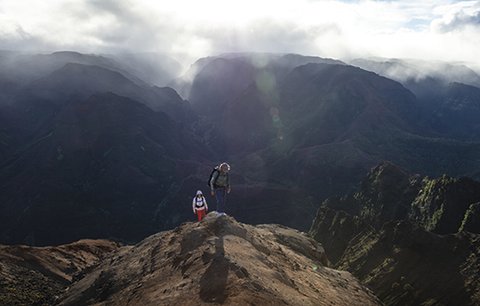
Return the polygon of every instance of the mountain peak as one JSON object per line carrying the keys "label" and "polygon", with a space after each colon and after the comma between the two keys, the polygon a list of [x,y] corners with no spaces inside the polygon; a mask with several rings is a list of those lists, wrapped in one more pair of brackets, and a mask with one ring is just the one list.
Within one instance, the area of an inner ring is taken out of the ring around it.
{"label": "mountain peak", "polygon": [[86,73],[93,74],[100,73],[115,76],[126,79],[128,79],[122,75],[122,74],[116,71],[110,70],[101,66],[84,64],[71,62],[67,62],[63,67],[56,71],[59,73],[60,72],[64,72],[64,71],[72,73]]}
{"label": "mountain peak", "polygon": [[79,52],[73,51],[56,51],[58,52],[54,52],[50,55],[54,56],[65,57],[69,58],[73,57],[80,58],[85,56],[85,55]]}
{"label": "mountain peak", "polygon": [[385,178],[400,178],[402,179],[409,176],[405,171],[396,165],[388,161],[383,161],[373,168],[371,170],[367,177],[370,179],[374,179],[375,181],[387,179]]}
{"label": "mountain peak", "polygon": [[202,222],[186,223],[173,230],[159,233],[148,238],[136,245],[123,248],[100,266],[71,287],[63,298],[61,305],[103,303],[119,305],[133,304],[152,305],[201,305],[211,303],[274,305],[322,305],[326,304],[349,305],[356,303],[364,305],[379,305],[378,299],[347,272],[333,270],[327,267],[328,261],[321,246],[305,234],[280,225],[261,225],[255,226],[243,224],[228,216],[219,216],[211,212]]}

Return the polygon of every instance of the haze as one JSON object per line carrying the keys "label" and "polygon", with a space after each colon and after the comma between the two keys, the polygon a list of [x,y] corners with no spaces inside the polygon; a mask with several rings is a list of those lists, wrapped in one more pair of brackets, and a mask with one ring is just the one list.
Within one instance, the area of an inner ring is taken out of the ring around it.
{"label": "haze", "polygon": [[39,1],[0,0],[0,49],[42,52],[69,50],[92,53],[153,52],[165,53],[185,63],[189,63],[199,57],[218,53],[246,51],[269,52],[288,52],[344,59],[370,56],[423,59],[462,62],[478,68],[480,64],[478,53],[480,42],[480,1],[372,1],[268,0],[257,1],[205,0],[201,1],[189,0],[164,1],[142,0],[61,0]]}

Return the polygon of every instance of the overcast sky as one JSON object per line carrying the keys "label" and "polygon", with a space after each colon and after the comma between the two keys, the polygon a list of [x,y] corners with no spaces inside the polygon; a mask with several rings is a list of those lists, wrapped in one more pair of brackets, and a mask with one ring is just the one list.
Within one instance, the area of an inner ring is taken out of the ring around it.
{"label": "overcast sky", "polygon": [[0,49],[35,51],[73,50],[90,53],[135,52],[166,52],[179,59],[183,57],[189,60],[206,55],[235,51],[288,52],[337,58],[375,56],[464,61],[480,66],[480,1],[453,1],[447,0],[397,1],[271,0],[177,0],[169,1],[147,0],[45,0],[41,1],[13,0],[0,0]]}

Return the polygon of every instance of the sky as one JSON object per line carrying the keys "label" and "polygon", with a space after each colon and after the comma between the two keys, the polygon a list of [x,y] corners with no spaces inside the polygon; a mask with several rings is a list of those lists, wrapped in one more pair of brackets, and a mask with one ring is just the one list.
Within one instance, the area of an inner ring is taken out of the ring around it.
{"label": "sky", "polygon": [[16,0],[0,0],[0,49],[39,52],[70,50],[88,53],[153,52],[165,53],[184,61],[192,61],[200,57],[227,52],[241,52],[245,51],[291,53],[345,59],[360,57],[372,57],[407,58],[465,62],[480,68],[480,1],[427,0],[423,1],[382,1],[362,0],[354,1],[320,0],[178,0],[171,1],[151,0],[48,0],[38,1]]}

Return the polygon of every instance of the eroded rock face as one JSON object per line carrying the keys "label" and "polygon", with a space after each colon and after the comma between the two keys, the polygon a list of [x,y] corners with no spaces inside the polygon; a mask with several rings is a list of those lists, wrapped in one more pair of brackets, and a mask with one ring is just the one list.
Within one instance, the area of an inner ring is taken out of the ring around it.
{"label": "eroded rock face", "polygon": [[429,232],[418,226],[407,221],[387,222],[381,230],[361,233],[351,240],[336,267],[350,271],[372,290],[386,305],[479,305],[480,281],[478,277],[480,270],[480,262],[478,258],[480,251],[480,236],[465,232],[443,236]]}
{"label": "eroded rock face", "polygon": [[[471,204],[480,201],[480,183],[468,178],[463,178],[457,179],[444,176],[436,179],[424,179],[422,183],[422,187],[411,207],[410,218],[413,222],[421,224],[427,230],[441,234],[454,233],[459,230]],[[475,232],[480,234],[480,231]]]}
{"label": "eroded rock face", "polygon": [[376,305],[380,302],[370,291],[366,289],[349,273],[328,268],[328,261],[322,246],[305,234],[279,225],[264,225],[252,226],[240,223],[227,216],[220,216],[210,213],[202,222],[184,224],[176,229],[151,236],[135,246],[123,247],[113,256],[70,288],[63,297],[61,305],[99,304],[126,305],[200,305],[212,303],[234,305]]}
{"label": "eroded rock face", "polygon": [[318,211],[310,232],[312,237],[322,243],[330,260],[336,268],[349,271],[370,288],[386,305],[480,305],[480,282],[478,276],[480,272],[479,215],[480,183],[467,178],[456,179],[445,176],[433,179],[410,175],[403,170],[389,163],[383,163],[372,170],[363,182],[358,192],[338,198],[332,198],[324,202]]}
{"label": "eroded rock face", "polygon": [[[389,162],[383,162],[371,170],[361,184],[358,192],[337,198],[330,198],[323,203],[322,207],[328,207],[337,211],[343,211],[349,214],[358,216],[362,221],[379,230],[385,223],[391,221],[408,220],[421,226],[426,230],[441,234],[455,233],[459,231],[469,209],[470,205],[480,201],[480,183],[467,177],[459,178],[454,178],[444,175],[438,178],[421,177],[417,175],[412,175],[404,170]],[[480,233],[475,226],[469,226],[470,231]],[[476,210],[473,207],[469,214],[474,214]],[[314,225],[311,230],[316,230]],[[313,224],[319,224],[317,220]]]}

